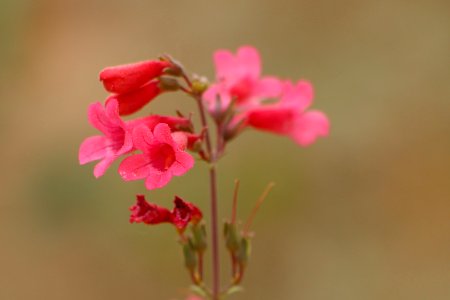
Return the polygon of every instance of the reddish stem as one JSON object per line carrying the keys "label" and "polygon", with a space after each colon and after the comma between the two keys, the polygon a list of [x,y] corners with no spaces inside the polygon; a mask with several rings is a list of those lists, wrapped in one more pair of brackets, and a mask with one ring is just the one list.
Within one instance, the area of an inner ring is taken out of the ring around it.
{"label": "reddish stem", "polygon": [[217,204],[218,200],[217,193],[217,186],[216,169],[215,165],[217,157],[212,148],[209,127],[208,129],[204,107],[199,96],[195,96],[198,104],[202,126],[206,128],[205,133],[205,139],[210,165],[209,173],[210,181],[210,190],[211,212],[211,226],[212,248],[212,274],[213,278],[212,287],[212,300],[219,300],[220,290],[220,262],[219,258],[218,235],[218,224]]}
{"label": "reddish stem", "polygon": [[236,275],[237,271],[237,260],[236,256],[232,253],[230,253],[232,264],[232,278],[235,278],[237,274]]}
{"label": "reddish stem", "polygon": [[198,252],[198,271],[200,279],[201,280],[203,280],[204,275],[203,268],[203,252]]}
{"label": "reddish stem", "polygon": [[240,182],[237,178],[235,181],[235,185],[233,197],[232,210],[231,220],[231,224],[235,224],[236,220],[237,210],[237,204],[238,194]]}
{"label": "reddish stem", "polygon": [[[186,91],[196,100],[200,114],[200,120],[206,134],[204,134],[208,157],[208,161],[210,164],[209,174],[210,180],[211,226],[212,250],[212,300],[219,300],[220,292],[220,266],[218,240],[218,224],[217,204],[218,200],[217,193],[217,186],[216,169],[215,164],[218,158],[217,153],[218,149],[214,150],[212,146],[209,127],[208,128],[205,110],[202,102],[201,95],[192,92],[192,83],[184,71],[182,76],[191,91]],[[218,138],[218,146],[221,145]]]}

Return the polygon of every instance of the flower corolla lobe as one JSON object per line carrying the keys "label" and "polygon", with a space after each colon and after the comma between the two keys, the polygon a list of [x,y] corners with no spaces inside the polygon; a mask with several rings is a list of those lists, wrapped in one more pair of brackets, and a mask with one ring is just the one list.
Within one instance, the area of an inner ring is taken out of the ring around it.
{"label": "flower corolla lobe", "polygon": [[117,101],[111,101],[104,107],[98,102],[91,104],[88,109],[88,119],[92,126],[104,134],[86,138],[82,143],[79,150],[79,160],[80,164],[85,164],[92,161],[101,160],[94,168],[94,174],[96,178],[102,176],[112,163],[120,156],[133,150],[132,134],[124,121],[120,117],[118,111],[118,105]]}

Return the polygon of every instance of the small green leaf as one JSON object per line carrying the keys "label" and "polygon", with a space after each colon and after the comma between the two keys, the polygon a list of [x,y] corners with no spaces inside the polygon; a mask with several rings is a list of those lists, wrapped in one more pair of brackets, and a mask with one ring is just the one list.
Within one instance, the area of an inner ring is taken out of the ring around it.
{"label": "small green leaf", "polygon": [[196,285],[192,285],[191,284],[190,289],[193,293],[197,293],[196,294],[205,298],[208,296],[207,294],[200,286]]}
{"label": "small green leaf", "polygon": [[236,293],[241,292],[245,289],[243,287],[236,285],[235,285],[231,287],[226,291],[226,295],[230,295]]}

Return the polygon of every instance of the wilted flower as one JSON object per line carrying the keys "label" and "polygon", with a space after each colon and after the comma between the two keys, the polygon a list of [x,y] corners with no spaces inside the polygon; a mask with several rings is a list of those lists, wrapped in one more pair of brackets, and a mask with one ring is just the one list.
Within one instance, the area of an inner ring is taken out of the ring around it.
{"label": "wilted flower", "polygon": [[147,202],[144,195],[136,195],[137,200],[136,204],[130,207],[131,214],[130,217],[130,223],[140,223],[142,222],[146,224],[157,224],[165,222],[171,222],[171,214],[169,210],[163,207],[158,206],[158,205]]}

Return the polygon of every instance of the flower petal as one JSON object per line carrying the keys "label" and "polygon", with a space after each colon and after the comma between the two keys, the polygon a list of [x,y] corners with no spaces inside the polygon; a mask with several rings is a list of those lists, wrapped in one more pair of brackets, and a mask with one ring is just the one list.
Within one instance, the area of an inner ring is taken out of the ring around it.
{"label": "flower petal", "polygon": [[123,140],[123,144],[121,148],[118,150],[116,154],[118,155],[122,155],[132,151],[134,148],[133,138],[132,134],[128,128],[125,132],[125,136]]}
{"label": "flower petal", "polygon": [[138,155],[133,155],[124,159],[119,167],[119,173],[122,178],[126,181],[137,180],[142,179],[148,176],[151,168],[150,164],[150,160],[148,156],[144,154],[136,154]]}
{"label": "flower petal", "polygon": [[179,176],[183,175],[188,171],[194,166],[194,160],[192,156],[189,153],[180,151],[176,153],[176,160],[172,165],[170,169],[175,176]]}
{"label": "flower petal", "polygon": [[149,149],[153,140],[153,135],[151,131],[147,126],[143,125],[134,129],[132,134],[134,147],[145,152]]}
{"label": "flower petal", "polygon": [[261,98],[273,98],[277,97],[281,94],[282,88],[282,83],[278,78],[274,77],[263,77],[262,79],[257,82],[254,93],[254,96]]}
{"label": "flower petal", "polygon": [[313,100],[314,93],[312,84],[309,81],[301,80],[295,85],[287,80],[283,88],[283,94],[281,100],[281,104],[286,105],[293,105],[297,106],[300,111],[303,111],[311,105]]}
{"label": "flower petal", "polygon": [[160,172],[156,170],[153,170],[148,176],[145,182],[146,188],[150,190],[151,190],[163,187],[168,184],[172,177],[173,176],[171,172]]}
{"label": "flower petal", "polygon": [[112,99],[106,103],[105,104],[105,115],[108,119],[110,124],[112,125],[116,125],[118,127],[122,127],[124,126],[124,122],[122,120],[119,115],[119,104],[117,100],[116,99]]}
{"label": "flower petal", "polygon": [[177,145],[179,150],[185,150],[188,144],[188,138],[185,132],[179,131],[175,132],[174,131],[171,135],[173,139]]}
{"label": "flower petal", "polygon": [[261,72],[261,61],[259,53],[257,49],[253,47],[249,46],[243,46],[238,49],[237,56],[237,63],[240,69],[241,67],[240,73],[243,75],[248,75],[252,78],[256,79],[260,76]]}
{"label": "flower petal", "polygon": [[234,75],[235,58],[231,52],[227,50],[218,50],[214,53],[213,57],[216,69],[216,76],[218,80],[221,80]]}
{"label": "flower petal", "polygon": [[170,128],[167,124],[163,123],[159,123],[159,124],[155,126],[153,133],[154,137],[154,139],[162,143],[165,143],[170,145],[174,147],[176,147],[176,145],[172,137]]}
{"label": "flower petal", "polygon": [[96,102],[91,104],[90,103],[88,110],[88,119],[91,125],[95,128],[102,132],[102,133],[107,134],[110,132],[112,126],[106,114],[105,110],[103,106],[100,102]]}
{"label": "flower petal", "polygon": [[116,156],[107,156],[96,165],[94,169],[94,176],[97,178],[103,176],[106,171],[111,165],[118,157]]}
{"label": "flower petal", "polygon": [[105,157],[107,153],[106,149],[107,147],[107,139],[103,136],[93,136],[85,139],[82,143],[79,149],[79,163],[82,165],[87,163],[93,161],[101,159]]}
{"label": "flower petal", "polygon": [[299,145],[303,146],[307,146],[313,143],[318,137],[323,136],[327,136],[329,132],[330,125],[327,116],[323,113],[319,111],[309,111],[309,112],[299,115],[295,122],[294,126],[290,135]]}

